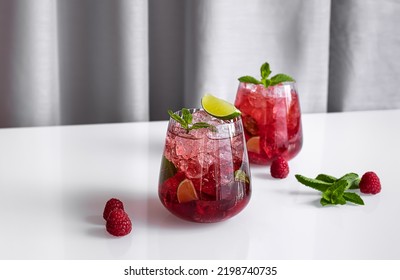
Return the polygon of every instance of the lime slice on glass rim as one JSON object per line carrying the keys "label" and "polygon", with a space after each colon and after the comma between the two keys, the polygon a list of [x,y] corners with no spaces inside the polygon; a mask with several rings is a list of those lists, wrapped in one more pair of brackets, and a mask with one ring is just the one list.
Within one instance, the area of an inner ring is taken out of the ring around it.
{"label": "lime slice on glass rim", "polygon": [[220,119],[227,120],[235,118],[241,115],[241,112],[232,104],[222,99],[216,97],[210,94],[206,94],[202,97],[201,102],[202,108],[210,115]]}

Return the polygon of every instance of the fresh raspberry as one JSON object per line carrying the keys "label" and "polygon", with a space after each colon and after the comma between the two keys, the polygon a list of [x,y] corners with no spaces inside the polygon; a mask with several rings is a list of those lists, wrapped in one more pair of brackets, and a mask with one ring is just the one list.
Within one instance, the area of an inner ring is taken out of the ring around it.
{"label": "fresh raspberry", "polygon": [[281,178],[286,178],[289,173],[289,166],[286,160],[282,157],[278,157],[272,161],[270,168],[271,177],[283,179]]}
{"label": "fresh raspberry", "polygon": [[120,209],[124,210],[124,208],[123,204],[120,200],[115,198],[110,198],[112,199],[108,200],[105,206],[103,214],[103,218],[106,220],[107,220],[109,215],[112,211],[116,209]]}
{"label": "fresh raspberry", "polygon": [[360,190],[362,193],[369,194],[376,194],[380,192],[381,190],[381,186],[379,177],[373,172],[371,171],[367,172],[362,176],[362,177],[359,184]]}
{"label": "fresh raspberry", "polygon": [[121,209],[114,209],[110,214],[107,220],[106,226],[106,230],[111,234],[115,236],[122,236],[126,235],[130,233],[132,229],[132,224],[128,214]]}

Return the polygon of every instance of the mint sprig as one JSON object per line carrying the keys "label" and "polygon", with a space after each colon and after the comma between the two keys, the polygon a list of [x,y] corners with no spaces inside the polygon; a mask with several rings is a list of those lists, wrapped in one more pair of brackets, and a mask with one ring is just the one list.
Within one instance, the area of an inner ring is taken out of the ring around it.
{"label": "mint sprig", "polygon": [[306,177],[302,175],[298,174],[295,175],[296,179],[302,184],[309,187],[310,187],[323,193],[320,202],[321,206],[332,205],[343,205],[348,202],[360,205],[364,205],[364,202],[360,196],[356,193],[347,190],[354,189],[358,189],[360,180],[358,174],[354,173],[349,173],[337,179],[337,178],[333,176],[325,174],[319,174],[315,179]]}
{"label": "mint sprig", "polygon": [[187,133],[191,130],[195,129],[206,128],[210,129],[212,131],[217,131],[216,127],[210,124],[204,122],[200,122],[192,123],[193,121],[193,117],[189,110],[185,108],[184,108],[180,111],[182,112],[182,116],[179,115],[168,109],[168,113],[172,119],[173,119],[177,122],[185,129]]}
{"label": "mint sprig", "polygon": [[261,67],[260,69],[261,75],[261,80],[259,80],[251,76],[243,76],[238,79],[240,82],[256,84],[263,84],[266,88],[269,86],[273,86],[279,84],[283,82],[296,82],[293,78],[288,75],[284,74],[277,74],[269,78],[271,71],[269,63],[265,62]]}

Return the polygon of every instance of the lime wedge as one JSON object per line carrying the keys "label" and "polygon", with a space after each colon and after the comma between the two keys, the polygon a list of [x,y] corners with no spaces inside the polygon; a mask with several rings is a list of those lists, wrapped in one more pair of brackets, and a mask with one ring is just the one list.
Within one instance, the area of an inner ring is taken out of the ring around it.
{"label": "lime wedge", "polygon": [[242,170],[238,169],[240,170],[236,170],[234,174],[235,181],[238,181],[244,183],[248,183],[248,184],[250,183],[250,179],[248,175]]}
{"label": "lime wedge", "polygon": [[260,146],[260,136],[254,136],[248,140],[246,144],[248,153],[249,152],[253,152],[259,154],[260,154],[261,151]]}
{"label": "lime wedge", "polygon": [[224,100],[218,98],[210,94],[206,94],[202,97],[201,102],[201,104],[204,110],[209,114],[217,118],[226,120],[228,119],[232,119],[240,115],[241,113],[234,105]]}
{"label": "lime wedge", "polygon": [[192,201],[193,200],[198,200],[198,197],[192,181],[188,179],[184,179],[179,185],[177,189],[177,198],[179,203],[183,203]]}

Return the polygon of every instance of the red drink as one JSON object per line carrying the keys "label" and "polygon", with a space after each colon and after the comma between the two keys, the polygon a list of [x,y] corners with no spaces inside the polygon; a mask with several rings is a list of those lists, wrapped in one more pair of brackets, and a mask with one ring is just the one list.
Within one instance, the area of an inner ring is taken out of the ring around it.
{"label": "red drink", "polygon": [[242,123],[240,117],[229,121],[223,121],[212,117],[202,110],[193,110],[193,122],[206,122],[215,126],[216,131],[204,128],[187,131],[180,126],[181,125],[171,118],[168,127],[159,181],[159,197],[164,206],[175,215],[186,220],[203,223],[223,221],[237,214],[248,204],[251,192],[250,181],[250,173],[243,133]]}
{"label": "red drink", "polygon": [[260,84],[242,83],[239,84],[235,102],[235,106],[242,112],[242,118],[250,163],[265,165],[270,164],[272,160],[278,156],[282,156],[286,159],[289,160],[298,154],[302,146],[302,137],[301,114],[299,100],[297,91],[293,82],[287,82],[266,88],[266,87]]}

